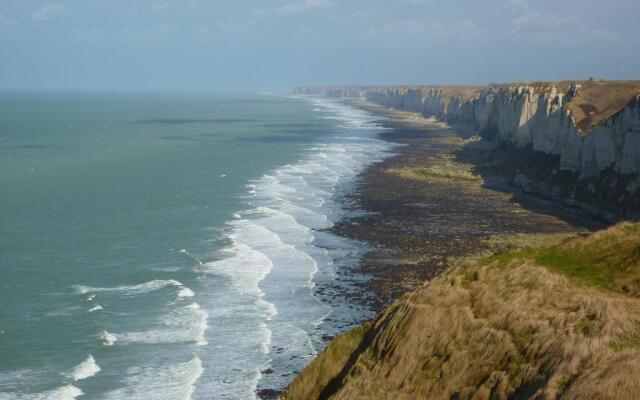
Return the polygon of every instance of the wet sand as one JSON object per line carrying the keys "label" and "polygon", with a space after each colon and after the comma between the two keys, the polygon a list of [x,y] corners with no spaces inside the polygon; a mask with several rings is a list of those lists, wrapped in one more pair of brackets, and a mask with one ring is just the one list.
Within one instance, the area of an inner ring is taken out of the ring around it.
{"label": "wet sand", "polygon": [[346,220],[334,226],[333,231],[344,236],[369,243],[374,249],[367,253],[359,266],[341,273],[346,280],[361,275],[370,278],[358,285],[358,290],[343,294],[351,301],[365,303],[377,312],[396,298],[446,270],[454,257],[469,256],[488,249],[487,238],[503,235],[582,232],[604,227],[605,223],[582,212],[557,203],[515,192],[509,185],[503,167],[496,167],[486,156],[492,145],[473,137],[473,132],[459,128],[453,129],[439,122],[425,119],[418,114],[389,110],[367,102],[353,100],[351,104],[381,116],[381,124],[390,129],[381,136],[400,145],[395,150],[396,155],[370,167],[361,174],[356,190],[345,198],[344,202],[373,214],[367,216]]}

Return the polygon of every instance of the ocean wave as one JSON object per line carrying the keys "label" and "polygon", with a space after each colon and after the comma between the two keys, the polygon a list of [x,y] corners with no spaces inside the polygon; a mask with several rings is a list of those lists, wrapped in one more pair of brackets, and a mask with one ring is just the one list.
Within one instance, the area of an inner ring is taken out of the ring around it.
{"label": "ocean wave", "polygon": [[113,287],[95,287],[79,285],[74,286],[77,291],[82,294],[101,292],[119,292],[125,295],[135,295],[144,294],[171,286],[183,286],[181,282],[172,279],[164,280],[157,279],[145,283],[134,285],[125,285]]}
{"label": "ocean wave", "polygon": [[194,385],[204,371],[200,358],[195,355],[190,361],[179,363],[164,363],[157,365],[145,365],[138,367],[131,367],[126,371],[127,375],[125,379],[126,386],[106,394],[106,400],[119,400],[123,399],[134,400],[173,400],[178,399],[190,400],[194,391]]}
{"label": "ocean wave", "polygon": [[260,299],[256,300],[256,305],[261,308],[264,312],[264,317],[266,320],[270,320],[277,316],[278,312],[274,304],[271,303],[263,300],[264,299]]}
{"label": "ocean wave", "polygon": [[55,389],[39,393],[22,393],[10,392],[0,393],[0,400],[73,400],[85,393],[74,385],[68,384],[69,385],[62,386]]}
{"label": "ocean wave", "polygon": [[195,293],[190,289],[186,287],[184,287],[178,292],[177,296],[182,298],[183,297],[191,297],[195,296]]}
{"label": "ocean wave", "polygon": [[105,346],[113,346],[117,340],[117,337],[113,334],[110,333],[106,331],[103,331],[99,333],[98,338],[103,342],[101,343]]}
{"label": "ocean wave", "polygon": [[263,293],[257,284],[269,273],[273,266],[272,261],[262,253],[254,249],[250,246],[240,241],[238,231],[230,235],[233,245],[222,250],[221,253],[227,257],[220,260],[207,263],[201,271],[207,273],[212,273],[223,274],[230,279],[235,290],[241,293],[262,296]]}
{"label": "ocean wave", "polygon": [[208,313],[200,308],[196,302],[192,304],[172,310],[170,313],[160,318],[157,328],[143,331],[137,331],[118,333],[114,335],[124,344],[137,343],[149,344],[170,343],[193,343],[199,346],[203,346],[207,344],[205,337],[205,333],[208,325]]}
{"label": "ocean wave", "polygon": [[201,265],[203,264],[202,261],[194,257],[185,249],[182,249],[178,251],[178,253],[183,255],[188,258],[196,265]]}
{"label": "ocean wave", "polygon": [[102,370],[101,369],[96,362],[93,356],[89,355],[85,360],[76,366],[74,368],[67,376],[74,381],[79,381],[93,376]]}

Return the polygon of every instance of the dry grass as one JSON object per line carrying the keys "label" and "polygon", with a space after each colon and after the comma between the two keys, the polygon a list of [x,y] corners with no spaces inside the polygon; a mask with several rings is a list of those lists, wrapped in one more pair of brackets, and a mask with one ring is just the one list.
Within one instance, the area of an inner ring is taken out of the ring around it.
{"label": "dry grass", "polygon": [[621,82],[582,82],[577,96],[572,99],[568,106],[572,113],[579,129],[583,131],[587,131],[594,127],[602,123],[625,107],[631,100],[640,93],[640,82],[636,81]]}
{"label": "dry grass", "polygon": [[[628,400],[640,398],[640,299],[585,284],[580,273],[556,273],[556,266],[541,267],[522,237],[526,249],[510,253],[508,258],[492,257],[468,261],[419,290],[406,295],[387,308],[371,326],[347,338],[361,338],[348,345],[335,348],[333,344],[292,383],[285,399],[526,399],[605,399]],[[572,238],[550,248],[575,253],[594,250],[592,254],[615,248],[621,252],[610,267],[626,269],[628,259],[636,258],[639,225],[624,224],[588,237]],[[330,385],[314,388],[310,377],[319,373]],[[546,238],[556,242],[564,238]]]}

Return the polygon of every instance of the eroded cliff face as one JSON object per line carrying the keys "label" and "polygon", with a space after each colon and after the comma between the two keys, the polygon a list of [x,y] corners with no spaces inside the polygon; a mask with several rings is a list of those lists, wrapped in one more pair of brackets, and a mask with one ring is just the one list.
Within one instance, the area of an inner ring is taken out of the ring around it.
{"label": "eroded cliff face", "polygon": [[[425,118],[434,117],[507,148],[525,149],[548,156],[548,169],[544,171],[531,171],[524,165],[515,165],[513,181],[524,189],[562,198],[590,209],[610,219],[640,217],[640,89],[640,81],[626,82],[590,82],[531,83],[527,84],[493,85],[488,87],[353,87],[331,88],[298,88],[296,93],[337,97],[360,97],[381,105],[402,110],[421,113]],[[549,175],[549,179],[540,179],[545,175]]]}

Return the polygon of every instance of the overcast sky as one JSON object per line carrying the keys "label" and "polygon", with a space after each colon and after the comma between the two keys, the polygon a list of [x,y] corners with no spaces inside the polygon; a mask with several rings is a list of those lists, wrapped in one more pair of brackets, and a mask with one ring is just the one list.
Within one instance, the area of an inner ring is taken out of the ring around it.
{"label": "overcast sky", "polygon": [[640,0],[235,0],[0,0],[0,89],[184,89],[225,90],[234,89],[285,90],[295,85],[310,84],[470,84],[530,80],[584,79],[592,75],[608,79],[640,79]]}

